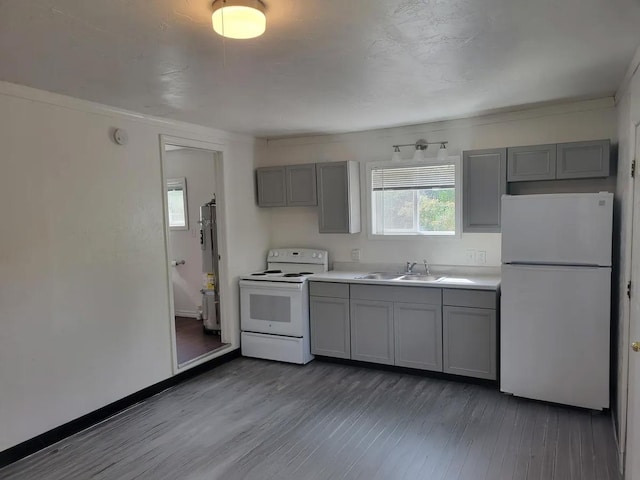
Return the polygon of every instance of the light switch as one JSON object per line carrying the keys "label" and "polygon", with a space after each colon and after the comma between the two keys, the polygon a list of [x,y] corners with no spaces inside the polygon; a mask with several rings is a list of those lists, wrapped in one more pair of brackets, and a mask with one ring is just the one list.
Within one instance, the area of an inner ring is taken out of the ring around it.
{"label": "light switch", "polygon": [[485,251],[479,250],[481,251],[477,251],[477,264],[480,265],[485,265],[486,263],[486,251]]}
{"label": "light switch", "polygon": [[361,249],[357,248],[351,250],[351,257],[352,261],[357,262],[359,262],[361,259]]}

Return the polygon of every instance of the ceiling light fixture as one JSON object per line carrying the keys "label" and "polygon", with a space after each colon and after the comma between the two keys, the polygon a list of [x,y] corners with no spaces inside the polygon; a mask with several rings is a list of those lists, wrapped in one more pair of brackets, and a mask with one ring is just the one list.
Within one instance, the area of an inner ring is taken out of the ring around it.
{"label": "ceiling light fixture", "polygon": [[265,6],[263,2],[259,0],[215,0],[212,5],[213,10],[212,17],[213,28],[215,32],[224,37],[235,39],[248,39],[257,37],[263,34],[266,29],[266,23]]}
{"label": "ceiling light fixture", "polygon": [[413,144],[401,144],[393,145],[394,153],[391,161],[401,161],[400,152],[400,147],[407,147],[411,146],[415,148],[415,152],[413,157],[413,161],[420,162],[425,160],[425,152],[429,145],[441,145],[437,155],[437,160],[445,160],[448,154],[446,145],[448,144],[448,141],[428,142],[422,138]]}
{"label": "ceiling light fixture", "polygon": [[394,162],[398,162],[402,161],[402,158],[400,154],[400,150],[399,146],[394,146],[394,152],[391,161]]}
{"label": "ceiling light fixture", "polygon": [[446,143],[442,143],[439,150],[438,151],[437,156],[437,160],[446,160],[448,156],[448,152],[447,148]]}

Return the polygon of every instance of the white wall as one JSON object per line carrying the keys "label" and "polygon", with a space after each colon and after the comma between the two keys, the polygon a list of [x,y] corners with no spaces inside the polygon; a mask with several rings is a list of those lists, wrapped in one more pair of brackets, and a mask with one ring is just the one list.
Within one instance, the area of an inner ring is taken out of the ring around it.
{"label": "white wall", "polygon": [[631,278],[631,237],[633,205],[633,181],[630,175],[631,162],[637,155],[635,148],[636,125],[640,124],[640,73],[631,74],[640,62],[640,48],[630,66],[630,76],[624,82],[616,96],[617,110],[617,121],[619,144],[616,206],[620,227],[618,285],[617,311],[618,317],[614,319],[614,329],[617,346],[616,393],[615,417],[620,455],[620,467],[624,466],[624,458],[626,450],[627,396],[627,386],[629,362],[629,315],[630,305],[626,290],[627,283]]}
{"label": "white wall", "polygon": [[187,187],[188,230],[171,230],[169,235],[171,258],[175,260],[184,260],[185,264],[172,268],[172,278],[174,297],[174,308],[176,315],[195,316],[201,303],[201,296],[200,291],[203,282],[202,259],[202,252],[200,245],[199,207],[212,199],[215,193],[215,159],[213,153],[201,150],[191,149],[181,149],[166,151],[165,158],[166,178],[185,178]]}
{"label": "white wall", "polygon": [[[166,378],[172,375],[169,310],[169,288],[164,233],[163,194],[159,137],[164,134],[216,143],[223,154],[227,217],[226,238],[229,274],[224,287],[232,297],[226,311],[233,325],[232,344],[237,347],[239,326],[237,276],[263,266],[268,240],[267,230],[268,214],[255,208],[253,172],[256,142],[250,138],[186,124],[154,119],[7,83],[0,83],[0,133],[2,180],[0,203],[3,207],[0,240],[0,447],[1,451]],[[118,147],[109,137],[112,127],[125,128],[129,134],[129,144]]]}
{"label": "white wall", "polygon": [[[260,166],[264,166],[328,161],[357,160],[361,162],[361,186],[365,185],[365,162],[390,160],[393,144],[413,143],[422,137],[430,141],[448,140],[451,153],[460,154],[463,150],[608,138],[616,140],[616,121],[613,98],[601,99],[445,122],[348,134],[269,140],[257,159]],[[498,266],[500,262],[500,234],[463,234],[461,238],[412,238],[397,240],[369,239],[364,221],[362,233],[354,235],[322,235],[318,233],[316,209],[309,207],[292,208],[271,208],[270,247],[293,246],[327,248],[333,261],[349,262],[352,248],[361,248],[363,263],[400,263],[412,259],[417,261],[426,258],[436,265],[462,265],[466,263],[465,250],[469,248],[487,251],[487,265]],[[363,215],[366,211],[366,190],[362,188]],[[403,155],[410,156],[412,152],[406,150]]]}

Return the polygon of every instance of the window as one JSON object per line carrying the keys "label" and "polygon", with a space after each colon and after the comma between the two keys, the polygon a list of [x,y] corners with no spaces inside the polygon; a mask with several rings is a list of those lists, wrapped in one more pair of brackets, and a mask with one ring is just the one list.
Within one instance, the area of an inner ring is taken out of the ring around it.
{"label": "window", "polygon": [[426,235],[451,236],[457,233],[458,203],[456,185],[457,163],[450,161],[446,163],[416,165],[412,164],[401,165],[393,164],[375,165],[370,169],[371,231],[372,235]]}
{"label": "window", "polygon": [[186,178],[167,179],[167,199],[169,222],[170,229],[175,230],[188,230],[188,220]]}

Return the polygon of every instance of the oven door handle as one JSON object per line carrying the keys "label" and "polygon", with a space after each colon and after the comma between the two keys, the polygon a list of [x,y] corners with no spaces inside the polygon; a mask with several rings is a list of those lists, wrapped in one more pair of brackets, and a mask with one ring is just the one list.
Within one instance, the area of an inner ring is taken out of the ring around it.
{"label": "oven door handle", "polygon": [[269,281],[261,281],[241,280],[239,283],[240,287],[250,287],[254,289],[272,290],[276,289],[289,290],[302,290],[304,286],[304,283],[275,282]]}

